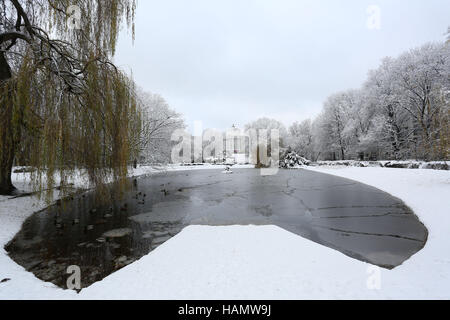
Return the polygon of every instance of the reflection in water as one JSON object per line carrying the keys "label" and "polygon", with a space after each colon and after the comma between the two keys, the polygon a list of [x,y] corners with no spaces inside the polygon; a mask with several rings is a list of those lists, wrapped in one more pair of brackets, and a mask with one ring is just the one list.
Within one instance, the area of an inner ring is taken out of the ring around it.
{"label": "reflection in water", "polygon": [[280,171],[276,176],[261,176],[258,170],[242,169],[226,175],[217,170],[207,170],[165,173],[139,179],[120,201],[99,205],[93,193],[80,196],[67,203],[63,211],[58,204],[35,214],[25,221],[22,229],[6,248],[11,258],[41,279],[65,287],[67,277],[66,270],[69,265],[79,265],[82,271],[82,286],[86,287],[145,255],[181,231],[185,226],[194,224],[209,225],[231,225],[235,224],[276,225],[296,234],[338,250],[351,257],[387,268],[392,268],[399,265],[423,247],[427,238],[427,230],[412,212],[399,200],[374,188],[346,179],[304,170]]}

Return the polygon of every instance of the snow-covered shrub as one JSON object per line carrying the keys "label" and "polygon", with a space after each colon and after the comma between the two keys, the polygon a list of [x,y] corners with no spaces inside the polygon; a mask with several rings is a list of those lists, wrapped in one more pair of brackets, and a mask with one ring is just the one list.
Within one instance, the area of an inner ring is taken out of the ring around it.
{"label": "snow-covered shrub", "polygon": [[294,168],[299,166],[310,165],[311,162],[305,158],[292,151],[288,151],[281,157],[280,162],[280,167],[283,168]]}
{"label": "snow-covered shrub", "polygon": [[424,169],[445,170],[449,170],[450,168],[447,162],[445,161],[425,162],[412,160],[394,161],[365,161],[345,160],[337,161],[319,161],[310,165],[315,166],[335,166],[358,167],[378,167],[391,168],[414,169]]}
{"label": "snow-covered shrub", "polygon": [[430,163],[425,163],[421,165],[421,168],[424,169],[444,170],[449,170],[450,168],[447,162],[428,162]]}
{"label": "snow-covered shrub", "polygon": [[411,164],[406,162],[388,162],[384,164],[384,167],[389,168],[409,168]]}

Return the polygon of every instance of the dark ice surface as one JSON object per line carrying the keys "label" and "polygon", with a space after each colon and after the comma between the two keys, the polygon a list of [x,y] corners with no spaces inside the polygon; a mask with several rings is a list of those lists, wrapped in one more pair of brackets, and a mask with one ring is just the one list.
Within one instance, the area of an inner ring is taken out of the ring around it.
{"label": "dark ice surface", "polygon": [[304,170],[281,170],[274,176],[261,176],[258,169],[235,169],[233,174],[225,174],[218,170],[181,171],[160,173],[138,179],[122,199],[111,204],[99,205],[93,193],[79,196],[68,203],[63,211],[60,206],[55,205],[33,215],[26,220],[21,230],[6,248],[11,258],[41,279],[66,287],[67,266],[76,265],[81,266],[82,286],[86,287],[145,255],[178,233],[187,225],[275,225],[303,237],[337,250],[353,258],[386,268],[391,269],[399,265],[424,247],[428,235],[427,230],[410,209],[400,200],[375,188],[350,180],[330,175]]}

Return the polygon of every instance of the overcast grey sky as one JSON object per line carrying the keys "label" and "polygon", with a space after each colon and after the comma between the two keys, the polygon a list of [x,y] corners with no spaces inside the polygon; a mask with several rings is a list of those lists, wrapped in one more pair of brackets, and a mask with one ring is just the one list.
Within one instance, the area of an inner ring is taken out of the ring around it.
{"label": "overcast grey sky", "polygon": [[[393,0],[377,1],[355,0],[248,0],[139,0],[136,20],[136,39],[134,44],[124,31],[121,35],[115,60],[124,70],[132,70],[134,78],[140,87],[148,91],[161,94],[173,108],[182,113],[189,125],[198,120],[203,121],[204,127],[224,129],[236,124],[242,127],[248,122],[263,116],[271,117],[288,124],[318,115],[325,98],[336,91],[360,87],[366,77],[367,71],[377,67],[383,57],[397,55],[404,51],[431,41],[443,41],[445,32],[450,24],[450,0]],[[371,4],[380,7],[380,29],[371,29],[366,25],[369,18],[367,10]]]}

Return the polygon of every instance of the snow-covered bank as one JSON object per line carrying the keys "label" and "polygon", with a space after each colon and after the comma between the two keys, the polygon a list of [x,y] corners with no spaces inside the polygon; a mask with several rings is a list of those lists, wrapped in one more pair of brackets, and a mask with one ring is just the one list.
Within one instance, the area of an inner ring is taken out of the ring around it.
{"label": "snow-covered bank", "polygon": [[[338,252],[312,242],[274,226],[239,226],[223,227],[189,226],[180,234],[167,242],[139,261],[84,290],[80,296],[89,299],[105,298],[110,299],[258,299],[274,299],[351,298],[355,288],[360,292],[366,292],[367,265],[358,261],[350,259]],[[349,289],[349,283],[354,287]]]}
{"label": "snow-covered bank", "polygon": [[[23,223],[33,212],[38,211],[46,207],[45,202],[29,197],[23,198],[9,199],[9,197],[0,196],[0,282],[4,279],[11,279],[0,284],[0,300],[5,299],[39,299],[76,298],[76,293],[63,290],[50,283],[45,283],[34,276],[31,272],[27,272],[24,268],[10,259],[4,247],[14,236],[20,229]],[[14,184],[22,190],[27,190],[28,185],[23,182],[23,175],[15,174],[13,178]]]}
{"label": "snow-covered bank", "polygon": [[[20,228],[23,220],[40,207],[32,207],[29,199],[21,198],[12,200],[0,199],[0,280],[7,277],[12,280],[0,284],[0,299],[103,299],[271,299],[334,299],[435,298],[450,299],[450,256],[449,245],[450,217],[447,211],[450,206],[450,173],[445,171],[374,168],[331,168],[321,167],[311,169],[360,181],[382,189],[404,200],[419,216],[429,229],[429,241],[423,250],[399,267],[391,271],[381,270],[381,290],[371,290],[366,286],[369,278],[368,264],[352,259],[334,250],[317,244],[274,226],[238,226],[222,227],[190,226],[143,258],[77,294],[70,291],[59,289],[50,284],[42,282],[7,257],[3,247]],[[139,168],[133,175],[151,173],[153,169]],[[176,167],[172,170],[184,170]]]}
{"label": "snow-covered bank", "polygon": [[318,161],[312,164],[312,166],[323,166],[328,167],[333,166],[366,167],[378,167],[408,169],[423,169],[446,170],[450,170],[449,161],[434,161],[430,162],[411,160],[406,160],[394,161],[390,160],[378,161],[368,161],[346,160],[337,160],[335,161]]}
{"label": "snow-covered bank", "polygon": [[401,199],[416,213],[429,230],[428,241],[424,249],[419,252],[401,266],[391,271],[383,271],[383,288],[380,292],[383,297],[392,298],[437,298],[450,299],[450,240],[449,236],[450,230],[450,172],[446,171],[419,169],[415,170],[405,169],[373,168],[345,168],[317,167],[307,169],[356,180],[375,187]]}

